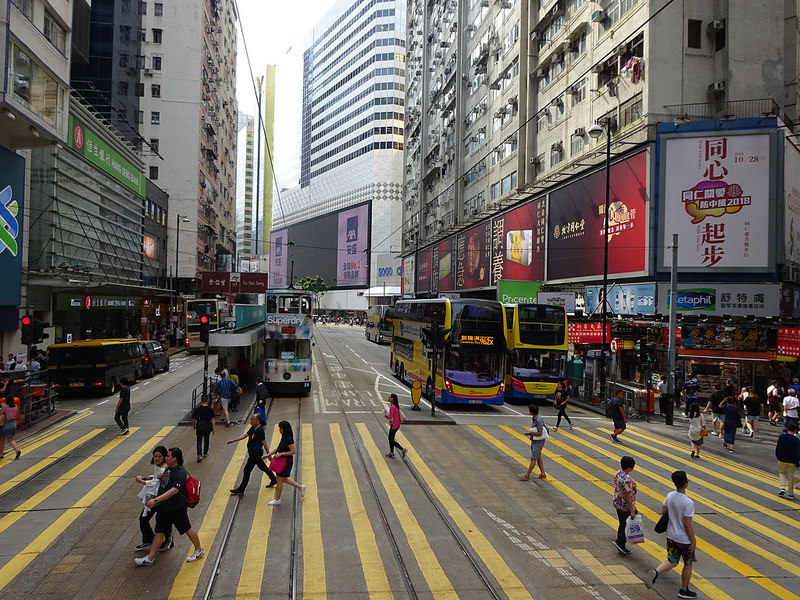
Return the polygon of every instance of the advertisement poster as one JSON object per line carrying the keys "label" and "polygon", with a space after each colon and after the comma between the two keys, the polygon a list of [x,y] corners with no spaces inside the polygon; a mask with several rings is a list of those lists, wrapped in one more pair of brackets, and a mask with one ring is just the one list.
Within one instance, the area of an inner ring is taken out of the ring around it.
{"label": "advertisement poster", "polygon": [[434,247],[434,253],[432,257],[434,274],[432,291],[446,291],[455,289],[455,266],[456,262],[454,257],[455,237],[444,240]]}
{"label": "advertisement poster", "polygon": [[574,314],[576,303],[576,294],[573,292],[539,292],[537,295],[537,303],[553,306],[562,306],[568,314]]}
{"label": "advertisement poster", "polygon": [[337,285],[343,287],[368,285],[367,273],[369,241],[368,236],[369,214],[369,204],[364,204],[344,211],[338,213],[337,261]]}
{"label": "advertisement poster", "polygon": [[[678,286],[676,309],[678,313],[695,313],[703,315],[736,316],[776,316],[780,314],[781,296],[781,284],[755,284],[741,283],[731,284],[695,283],[690,286],[685,284]],[[670,302],[669,285],[658,285],[658,304],[659,312],[668,313]]]}
{"label": "advertisement poster", "polygon": [[[679,234],[678,267],[695,271],[768,268],[770,244],[765,243],[764,233],[769,231],[772,201],[770,177],[772,172],[771,135],[764,133],[688,137],[672,137],[664,139],[660,175],[663,182],[660,204],[663,212],[663,240],[671,242],[673,234]],[[666,268],[671,266],[671,252],[664,252],[662,264]]]}
{"label": "advertisement poster", "polygon": [[537,297],[540,292],[541,284],[539,281],[525,281],[501,280],[497,282],[497,297],[499,302],[506,304],[533,304],[537,303]]}
{"label": "advertisement poster", "polygon": [[427,248],[417,253],[416,280],[416,293],[425,293],[431,291],[430,285],[431,281],[431,268],[432,248]]}
{"label": "advertisement poster", "polygon": [[[656,286],[653,282],[649,284],[614,284],[608,287],[609,311],[615,314],[655,314]],[[587,286],[585,290],[585,309],[588,314],[595,312],[601,302],[602,292],[602,286]]]}
{"label": "advertisement poster", "polygon": [[286,268],[287,264],[288,234],[288,229],[271,231],[270,244],[270,259],[269,280],[273,289],[277,289],[286,288],[288,284],[286,280],[287,274]]}
{"label": "advertisement poster", "polygon": [[457,236],[456,261],[456,289],[469,289],[485,287],[489,285],[490,254],[491,246],[491,228],[488,222],[476,226]]}
{"label": "advertisement poster", "polygon": [[0,270],[3,274],[4,283],[0,288],[0,306],[18,306],[21,298],[21,271],[22,267],[24,196],[25,170],[24,157],[0,147]]}
{"label": "advertisement poster", "polygon": [[766,327],[733,326],[706,324],[697,324],[695,325],[682,325],[681,346],[685,348],[737,350],[741,351],[762,352],[769,350]]}
{"label": "advertisement poster", "polygon": [[791,142],[785,140],[784,181],[785,209],[784,220],[785,260],[800,265],[800,152]]}
{"label": "advertisement poster", "polygon": [[411,255],[403,258],[402,269],[402,278],[401,293],[404,295],[411,295],[415,294],[416,288],[415,284],[416,282],[416,267],[415,255]]}
{"label": "advertisement poster", "polygon": [[647,269],[648,212],[647,207],[647,153],[643,152],[611,166],[610,191],[609,232],[605,232],[605,171],[599,171],[551,193],[548,206],[547,278],[550,282],[573,281],[577,279],[595,278],[603,274],[604,248],[604,235],[608,235],[608,273],[616,277],[625,275],[632,276],[645,274]]}
{"label": "advertisement poster", "polygon": [[494,286],[500,279],[540,281],[544,279],[544,269],[546,222],[546,202],[543,196],[492,220],[492,261],[491,282]]}

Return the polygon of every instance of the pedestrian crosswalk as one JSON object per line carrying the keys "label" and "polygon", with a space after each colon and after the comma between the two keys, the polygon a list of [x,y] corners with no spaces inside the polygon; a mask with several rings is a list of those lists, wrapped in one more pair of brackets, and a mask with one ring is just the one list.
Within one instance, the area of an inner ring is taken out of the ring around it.
{"label": "pedestrian crosswalk", "polygon": [[[244,497],[231,497],[247,453],[245,443],[225,447],[218,436],[211,458],[187,469],[204,483],[201,504],[189,514],[207,553],[203,561],[184,563],[191,547],[183,538],[148,571],[159,575],[163,598],[182,599],[204,597],[255,599],[295,581],[299,597],[310,600],[332,597],[397,598],[413,595],[434,598],[552,598],[562,595],[596,598],[659,598],[641,582],[646,572],[665,558],[664,538],[652,532],[665,494],[673,488],[669,473],[682,468],[690,477],[689,496],[694,501],[698,559],[691,582],[703,598],[728,599],[747,597],[799,599],[796,583],[800,574],[798,503],[776,496],[777,476],[706,450],[701,461],[688,458],[687,445],[634,424],[626,432],[624,446],[610,442],[600,423],[552,433],[543,450],[547,479],[520,483],[515,474],[529,463],[528,439],[518,426],[489,421],[467,426],[405,426],[399,437],[409,451],[406,461],[386,458],[386,429],[377,419],[356,412],[349,420],[333,417],[306,422],[295,433],[299,449],[294,476],[309,487],[303,501],[286,485],[281,507],[266,506],[274,492],[257,470]],[[65,552],[58,542],[81,519],[99,519],[97,512],[110,509],[101,499],[114,488],[120,513],[132,517],[115,554],[103,556],[130,585],[141,585],[131,560],[139,532],[134,518],[139,504],[131,474],[144,471],[153,447],[167,439],[189,454],[194,440],[190,429],[133,427],[129,436],[110,436],[107,429],[84,427],[77,419],[28,441],[25,461],[0,462],[0,547],[5,556],[0,567],[0,593],[33,597]],[[618,523],[611,509],[612,479],[623,453],[636,458],[637,507],[646,522],[647,540],[629,556],[621,556],[610,546]],[[678,588],[678,572],[661,576],[657,586]],[[269,434],[270,449],[278,443],[279,432],[273,427]]]}

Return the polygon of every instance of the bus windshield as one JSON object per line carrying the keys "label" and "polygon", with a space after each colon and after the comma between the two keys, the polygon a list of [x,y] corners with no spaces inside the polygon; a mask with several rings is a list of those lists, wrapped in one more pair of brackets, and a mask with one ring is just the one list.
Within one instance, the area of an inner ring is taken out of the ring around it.
{"label": "bus windshield", "polygon": [[445,376],[456,383],[463,385],[494,384],[502,380],[503,362],[503,352],[487,352],[486,350],[468,349],[461,348],[449,348],[445,355]]}
{"label": "bus windshield", "polygon": [[556,382],[562,379],[566,360],[566,352],[562,351],[538,349],[516,349],[511,353],[512,371],[512,376],[521,381],[549,381]]}
{"label": "bus windshield", "polygon": [[520,305],[519,310],[519,341],[524,344],[543,346],[559,346],[565,343],[566,336],[564,311],[562,307],[543,305]]}

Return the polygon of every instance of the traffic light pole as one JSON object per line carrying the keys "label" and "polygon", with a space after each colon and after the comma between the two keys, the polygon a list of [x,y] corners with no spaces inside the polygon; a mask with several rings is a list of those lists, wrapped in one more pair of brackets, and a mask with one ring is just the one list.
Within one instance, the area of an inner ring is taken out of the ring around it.
{"label": "traffic light pole", "polygon": [[436,392],[435,394],[436,384],[437,369],[440,340],[440,329],[438,323],[433,323],[431,327],[432,337],[433,358],[432,365],[432,377],[433,381],[432,390],[432,397],[429,399],[431,403],[431,417],[435,417],[435,410]]}
{"label": "traffic light pole", "polygon": [[204,362],[203,381],[202,393],[205,397],[208,392],[208,371],[209,349],[209,345],[206,341],[204,351]]}

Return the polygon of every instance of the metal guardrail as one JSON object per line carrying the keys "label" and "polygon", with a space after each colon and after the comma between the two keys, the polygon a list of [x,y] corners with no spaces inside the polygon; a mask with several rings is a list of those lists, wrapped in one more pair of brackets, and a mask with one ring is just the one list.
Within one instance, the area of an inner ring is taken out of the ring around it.
{"label": "metal guardrail", "polygon": [[605,399],[600,405],[604,412],[608,402],[615,397],[619,391],[623,391],[623,408],[628,419],[640,419],[649,421],[651,416],[654,412],[654,396],[653,392],[639,387],[619,382],[611,381],[607,381]]}

